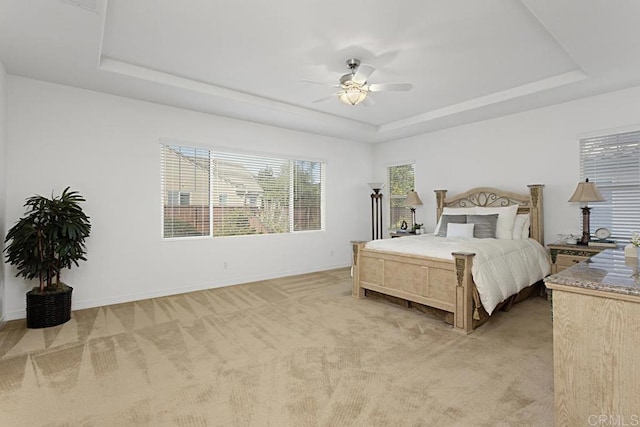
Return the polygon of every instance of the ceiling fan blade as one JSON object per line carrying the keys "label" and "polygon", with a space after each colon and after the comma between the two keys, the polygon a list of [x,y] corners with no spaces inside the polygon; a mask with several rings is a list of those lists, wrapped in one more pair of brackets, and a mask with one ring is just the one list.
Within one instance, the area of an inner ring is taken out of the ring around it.
{"label": "ceiling fan blade", "polygon": [[341,86],[334,84],[325,82],[310,80],[304,79],[299,80],[304,83],[316,84],[325,86],[330,87],[335,87],[337,88]]}
{"label": "ceiling fan blade", "polygon": [[360,64],[357,69],[356,72],[351,80],[358,84],[365,84],[369,78],[375,71],[375,67],[367,64]]}
{"label": "ceiling fan blade", "polygon": [[408,91],[412,89],[412,84],[408,83],[383,83],[379,84],[372,84],[368,86],[369,91],[373,92],[386,91]]}

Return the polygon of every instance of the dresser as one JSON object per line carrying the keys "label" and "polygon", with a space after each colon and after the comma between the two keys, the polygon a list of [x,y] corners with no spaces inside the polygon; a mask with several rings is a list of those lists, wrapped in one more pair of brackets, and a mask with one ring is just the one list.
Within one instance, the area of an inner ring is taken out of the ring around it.
{"label": "dresser", "polygon": [[583,245],[555,244],[550,244],[546,246],[549,249],[552,263],[551,268],[551,273],[554,274],[579,263],[599,253],[606,248],[600,247],[595,247]]}
{"label": "dresser", "polygon": [[640,425],[640,277],[638,273],[638,258],[625,258],[623,250],[606,249],[596,255],[546,278],[545,285],[553,291],[554,408],[556,426],[623,425]]}

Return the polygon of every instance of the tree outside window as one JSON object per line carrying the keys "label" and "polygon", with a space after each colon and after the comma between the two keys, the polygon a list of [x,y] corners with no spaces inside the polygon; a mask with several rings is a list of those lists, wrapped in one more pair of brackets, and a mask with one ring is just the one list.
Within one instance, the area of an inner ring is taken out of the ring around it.
{"label": "tree outside window", "polygon": [[415,175],[414,164],[405,164],[403,165],[392,166],[388,168],[388,173],[390,213],[390,229],[400,229],[403,220],[410,224],[411,222],[411,214],[409,209],[403,205],[408,192],[415,188]]}

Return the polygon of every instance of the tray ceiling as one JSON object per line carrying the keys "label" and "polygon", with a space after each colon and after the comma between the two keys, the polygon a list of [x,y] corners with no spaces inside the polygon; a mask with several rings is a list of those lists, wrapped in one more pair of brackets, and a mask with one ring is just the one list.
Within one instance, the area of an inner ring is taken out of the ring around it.
{"label": "tray ceiling", "polygon": [[[619,89],[640,85],[640,61],[637,57],[640,31],[635,23],[640,16],[639,2],[525,0],[506,2],[502,0],[404,1],[303,2],[291,0],[264,2],[223,2],[152,0],[30,0],[4,0],[0,5],[0,58],[9,73],[214,114],[364,142],[377,143]],[[370,82],[412,82],[412,91],[371,93],[375,105],[348,106],[334,99],[313,102],[331,95],[340,76],[348,71],[344,61],[353,56],[377,68]],[[304,83],[302,79],[324,82],[328,85]]]}

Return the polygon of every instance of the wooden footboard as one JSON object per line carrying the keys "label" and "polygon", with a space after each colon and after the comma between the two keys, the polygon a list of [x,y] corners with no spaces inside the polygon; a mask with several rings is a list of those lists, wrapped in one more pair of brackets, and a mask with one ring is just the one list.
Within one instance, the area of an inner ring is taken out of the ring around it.
{"label": "wooden footboard", "polygon": [[455,330],[468,334],[473,330],[473,317],[475,309],[474,298],[475,286],[472,280],[471,272],[472,260],[475,254],[462,252],[453,254],[455,260],[447,260],[369,250],[364,247],[365,242],[354,242],[353,295],[359,298],[365,297],[365,289],[396,297],[448,312],[453,313],[454,325]]}

